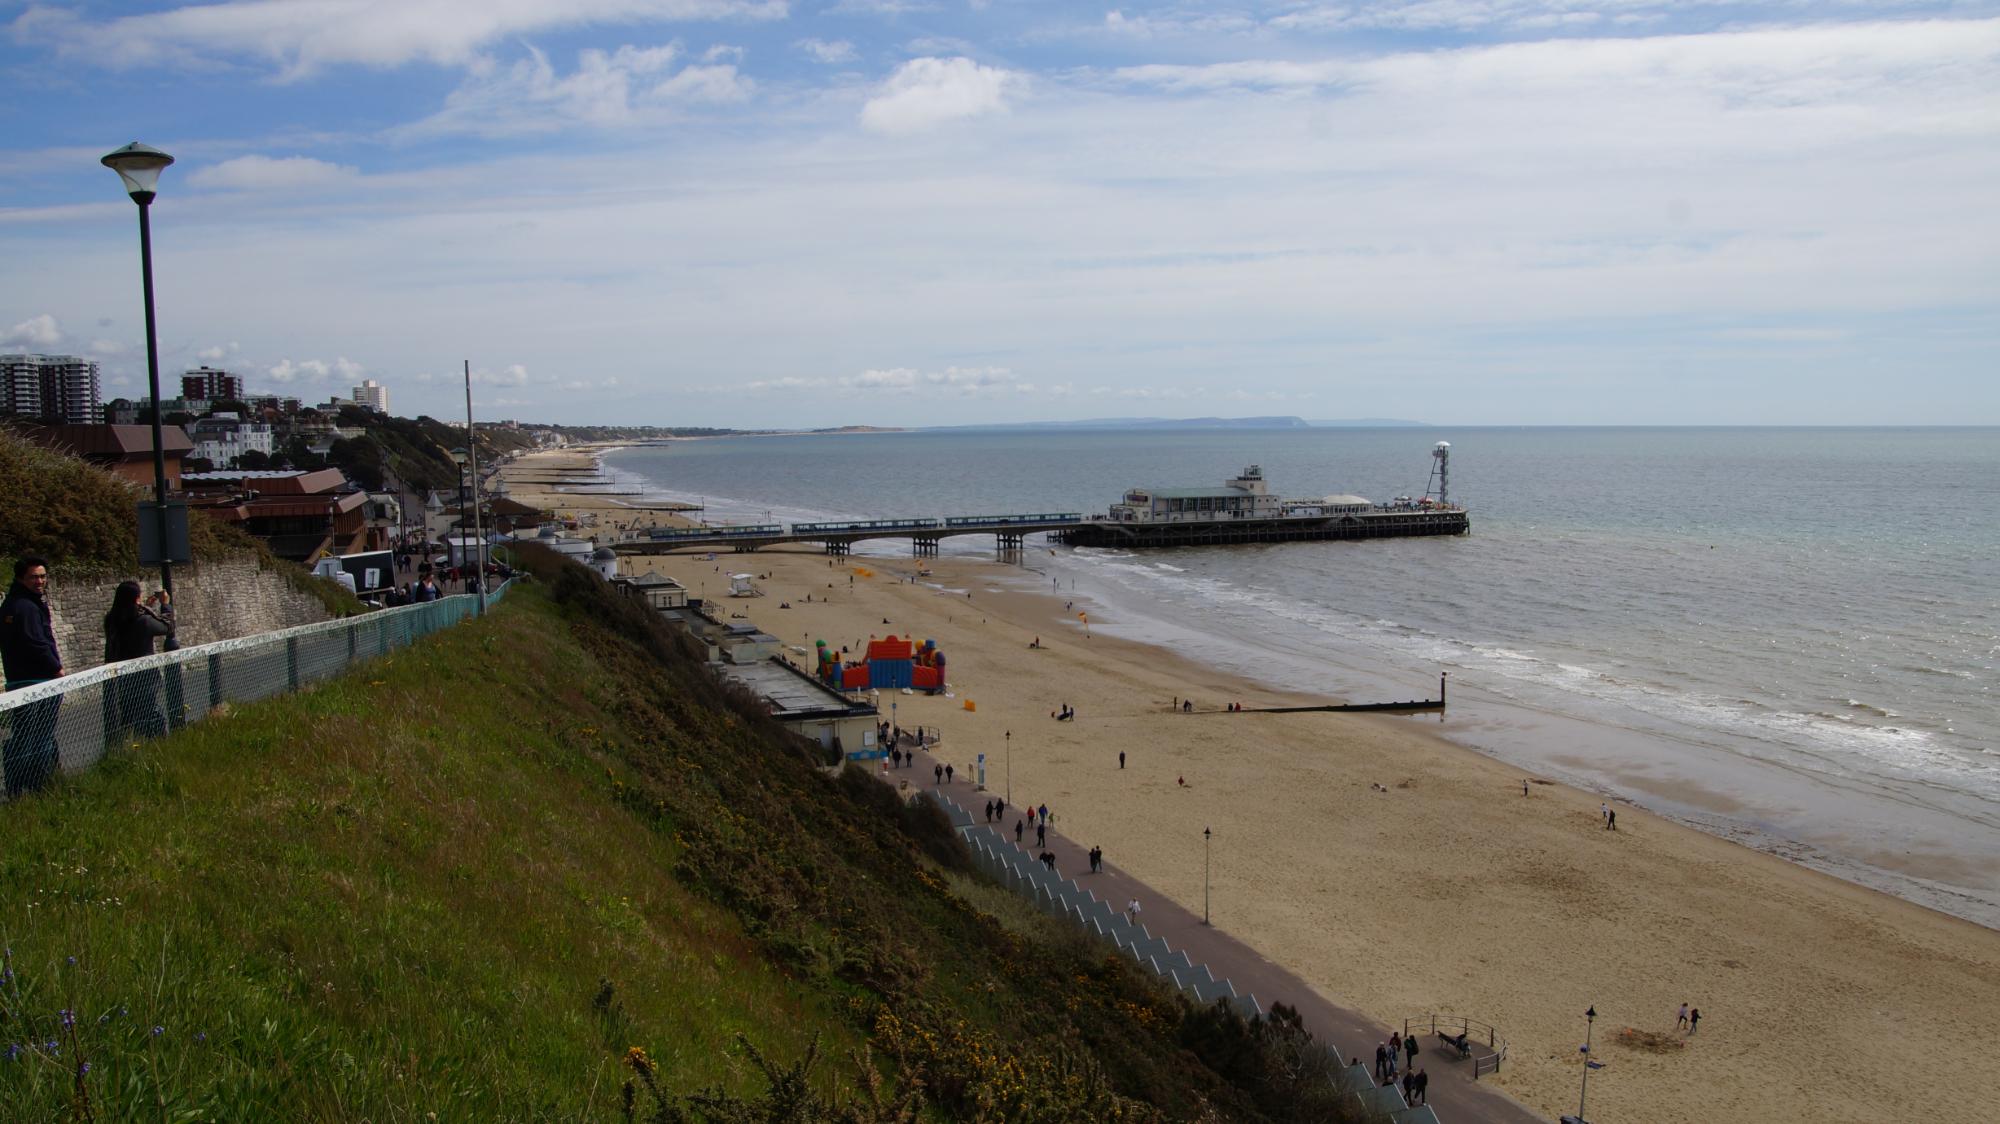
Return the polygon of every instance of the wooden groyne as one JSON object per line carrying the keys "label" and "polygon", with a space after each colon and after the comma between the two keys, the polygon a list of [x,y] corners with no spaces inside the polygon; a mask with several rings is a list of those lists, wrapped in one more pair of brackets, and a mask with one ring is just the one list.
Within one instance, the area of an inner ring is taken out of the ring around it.
{"label": "wooden groyne", "polygon": [[1397,702],[1332,704],[1285,707],[1248,707],[1235,711],[1206,711],[1202,713],[1313,713],[1336,712],[1397,712],[1445,710],[1447,697],[1446,684],[1448,673],[1440,673],[1440,694],[1435,700],[1417,700]]}

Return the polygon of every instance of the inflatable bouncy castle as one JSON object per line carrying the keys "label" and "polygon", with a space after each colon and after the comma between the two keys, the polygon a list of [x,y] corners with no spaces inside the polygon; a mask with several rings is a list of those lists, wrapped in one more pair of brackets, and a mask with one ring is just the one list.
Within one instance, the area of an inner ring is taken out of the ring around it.
{"label": "inflatable bouncy castle", "polygon": [[881,639],[870,639],[863,661],[847,662],[823,640],[816,642],[816,676],[828,684],[844,690],[908,688],[935,692],[944,689],[946,659],[933,640],[926,640],[920,649],[909,640],[891,635]]}

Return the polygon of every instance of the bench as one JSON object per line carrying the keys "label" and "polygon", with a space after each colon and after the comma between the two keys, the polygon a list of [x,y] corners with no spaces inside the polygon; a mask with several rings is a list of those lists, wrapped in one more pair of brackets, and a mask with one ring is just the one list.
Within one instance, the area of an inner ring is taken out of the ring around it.
{"label": "bench", "polygon": [[1472,1057],[1472,1045],[1468,1035],[1462,1032],[1459,1036],[1453,1036],[1443,1031],[1438,1031],[1438,1037],[1462,1060]]}

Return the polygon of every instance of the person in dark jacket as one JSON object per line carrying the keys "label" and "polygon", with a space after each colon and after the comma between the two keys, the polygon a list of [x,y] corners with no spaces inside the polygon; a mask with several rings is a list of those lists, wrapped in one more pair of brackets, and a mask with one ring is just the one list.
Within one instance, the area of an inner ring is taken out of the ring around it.
{"label": "person in dark jacket", "polygon": [[[104,617],[105,644],[104,659],[107,664],[136,659],[154,654],[154,641],[173,632],[168,596],[162,590],[142,599],[139,582],[127,580],[116,588],[112,607]],[[161,677],[157,669],[125,673],[107,685],[115,704],[115,726],[120,729],[131,729],[144,736],[157,737],[166,733],[165,719],[158,702]]]}
{"label": "person in dark jacket", "polygon": [[[0,665],[4,666],[5,690],[15,690],[60,677],[64,669],[55,641],[46,593],[50,573],[45,558],[29,555],[16,560],[13,583],[4,602],[0,604]],[[14,708],[8,716],[9,737],[0,751],[0,768],[4,768],[6,793],[10,799],[43,788],[53,775],[59,757],[54,732],[62,701],[60,695]]]}

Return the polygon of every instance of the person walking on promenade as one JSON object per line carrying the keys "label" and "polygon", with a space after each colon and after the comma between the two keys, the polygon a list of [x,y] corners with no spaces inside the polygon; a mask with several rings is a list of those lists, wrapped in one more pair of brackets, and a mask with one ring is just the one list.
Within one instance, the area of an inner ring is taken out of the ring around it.
{"label": "person walking on promenade", "polygon": [[1415,1075],[1415,1103],[1422,1104],[1427,1104],[1427,1089],[1428,1079],[1426,1070],[1419,1069]]}
{"label": "person walking on promenade", "polygon": [[1036,823],[1037,847],[1045,846],[1046,824],[1041,822]]}
{"label": "person walking on promenade", "polygon": [[413,603],[426,603],[439,600],[443,595],[435,579],[432,566],[428,563],[420,566],[418,579],[411,589],[410,598]]}
{"label": "person walking on promenade", "polygon": [[1014,829],[1014,833],[1017,846],[1022,842],[1024,822],[1018,818]]}
{"label": "person walking on promenade", "polygon": [[[126,580],[115,589],[112,606],[103,619],[105,636],[104,659],[107,664],[153,655],[155,640],[172,633],[168,595],[161,590],[141,600],[141,585],[136,581]],[[124,674],[108,685],[114,696],[117,728],[134,730],[143,736],[156,737],[166,733],[165,718],[157,700],[161,677],[157,670]]]}
{"label": "person walking on promenade", "polygon": [[1039,806],[1039,818],[1041,822],[1046,823],[1049,819],[1049,810],[1046,804],[1044,803]]}
{"label": "person walking on promenade", "polygon": [[1415,1034],[1404,1038],[1403,1046],[1406,1058],[1405,1066],[1406,1070],[1414,1070],[1414,1060],[1419,1051],[1419,1047]]}
{"label": "person walking on promenade", "polygon": [[1415,1082],[1415,1073],[1406,1071],[1402,1078],[1401,1084],[1404,1096],[1405,1104],[1409,1104],[1414,1096]]}
{"label": "person walking on promenade", "polygon": [[945,782],[949,783],[952,781],[954,768],[951,764],[947,763],[944,767]]}
{"label": "person walking on promenade", "polygon": [[1688,1032],[1691,1036],[1698,1028],[1698,1024],[1702,1016],[1699,1008],[1695,1008],[1690,1011],[1689,1019]]}
{"label": "person walking on promenade", "polygon": [[[4,667],[4,688],[11,691],[63,676],[64,669],[54,637],[46,593],[50,576],[46,560],[32,554],[16,559],[13,584],[0,608],[0,667]],[[59,695],[14,709],[10,736],[0,752],[0,767],[4,767],[6,794],[10,799],[45,787],[55,770],[59,754],[54,735],[62,700]]]}
{"label": "person walking on promenade", "polygon": [[1689,1019],[1689,1005],[1685,1002],[1680,1005],[1678,1012],[1676,1025],[1678,1030],[1687,1027]]}
{"label": "person walking on promenade", "polygon": [[943,784],[944,769],[942,765],[934,765],[934,774],[935,782],[939,784]]}
{"label": "person walking on promenade", "polygon": [[1374,1074],[1378,1085],[1387,1082],[1387,1067],[1388,1049],[1386,1043],[1378,1042],[1375,1054]]}
{"label": "person walking on promenade", "polygon": [[984,822],[991,824],[993,813],[993,803],[990,799],[983,805],[983,810]]}
{"label": "person walking on promenade", "polygon": [[1388,1044],[1389,1056],[1389,1070],[1391,1077],[1395,1076],[1400,1063],[1403,1041],[1399,1032],[1393,1032]]}
{"label": "person walking on promenade", "polygon": [[1125,910],[1125,914],[1129,922],[1136,923],[1141,913],[1141,904],[1137,898],[1133,898],[1128,900]]}

